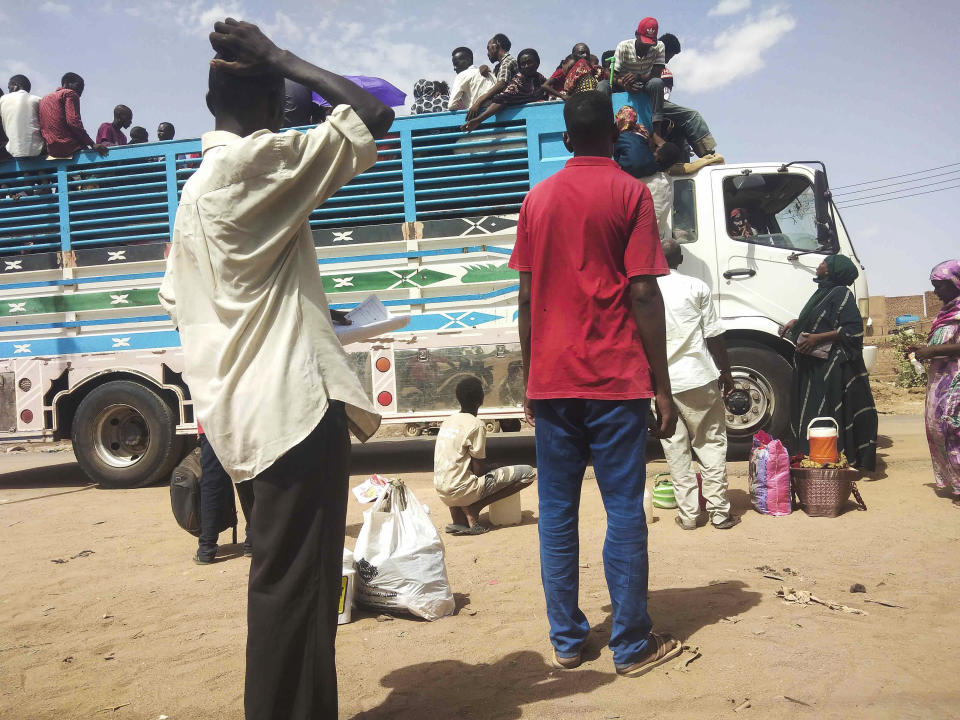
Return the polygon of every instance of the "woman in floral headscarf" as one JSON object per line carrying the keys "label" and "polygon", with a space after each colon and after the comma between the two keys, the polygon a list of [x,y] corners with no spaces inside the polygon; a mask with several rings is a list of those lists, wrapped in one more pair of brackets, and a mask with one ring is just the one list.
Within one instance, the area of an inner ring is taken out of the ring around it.
{"label": "woman in floral headscarf", "polygon": [[926,428],[936,484],[941,488],[949,488],[960,504],[960,260],[951,260],[939,264],[932,270],[930,278],[935,293],[943,305],[935,319],[926,345],[907,348],[907,353],[914,353],[917,360],[929,362],[925,417]]}

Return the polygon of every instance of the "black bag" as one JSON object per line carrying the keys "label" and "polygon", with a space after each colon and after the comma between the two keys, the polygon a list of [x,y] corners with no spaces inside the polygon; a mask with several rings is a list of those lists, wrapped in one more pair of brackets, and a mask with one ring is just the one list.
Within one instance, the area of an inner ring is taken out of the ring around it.
{"label": "black bag", "polygon": [[[200,479],[202,474],[201,451],[197,448],[185,457],[173,471],[170,484],[171,505],[174,516],[179,526],[195,537],[199,537],[201,531],[200,516]],[[232,486],[229,492],[224,494],[226,498],[222,507],[217,529],[218,533],[233,527],[233,543],[237,544],[237,514],[234,494]]]}

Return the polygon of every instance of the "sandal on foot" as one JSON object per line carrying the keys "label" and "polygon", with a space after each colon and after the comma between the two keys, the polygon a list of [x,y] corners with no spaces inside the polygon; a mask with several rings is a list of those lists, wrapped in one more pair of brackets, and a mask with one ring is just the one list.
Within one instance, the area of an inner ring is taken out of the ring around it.
{"label": "sandal on foot", "polygon": [[567,657],[559,656],[554,649],[553,656],[553,663],[554,667],[565,670],[574,669],[580,666],[582,662],[582,655],[579,651],[576,655]]}
{"label": "sandal on foot", "polygon": [[648,641],[647,654],[637,661],[633,663],[616,667],[617,673],[624,676],[633,677],[641,676],[656,667],[663,664],[670,659],[680,655],[682,651],[682,644],[668,634],[659,635],[651,632]]}
{"label": "sandal on foot", "polygon": [[470,536],[481,535],[489,531],[488,527],[478,524],[453,533],[456,536]]}
{"label": "sandal on foot", "polygon": [[455,534],[470,529],[467,525],[456,523],[452,523],[445,526],[445,532],[449,534]]}

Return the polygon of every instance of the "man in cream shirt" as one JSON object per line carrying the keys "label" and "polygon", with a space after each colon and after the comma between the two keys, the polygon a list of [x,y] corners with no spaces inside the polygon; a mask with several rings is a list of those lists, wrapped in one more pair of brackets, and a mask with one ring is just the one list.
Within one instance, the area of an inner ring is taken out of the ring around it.
{"label": "man in cream shirt", "polygon": [[40,133],[39,114],[40,97],[30,94],[31,84],[28,78],[18,74],[10,78],[8,85],[8,94],[0,98],[0,121],[8,140],[6,148],[12,157],[17,158],[37,157],[43,152],[44,144]]}
{"label": "man in cream shirt", "polygon": [[724,399],[735,387],[723,339],[724,330],[717,317],[709,287],[699,279],[681,274],[677,270],[683,259],[680,244],[668,239],[662,246],[671,274],[657,278],[663,300],[666,330],[668,365],[673,398],[679,414],[676,430],[672,436],[660,439],[672,478],[678,505],[677,524],[687,531],[697,528],[700,513],[696,472],[692,467],[693,454],[697,458],[702,479],[702,491],[713,528],[729,529],[741,521],[731,514],[727,491],[726,462],[727,441]]}
{"label": "man in cream shirt", "polygon": [[489,91],[495,83],[489,68],[485,67],[486,73],[472,64],[475,58],[471,49],[464,47],[457,47],[452,54],[452,61],[454,69],[457,74],[450,93],[448,109],[452,111],[469,109],[475,101]]}
{"label": "man in cream shirt", "polygon": [[[181,333],[185,378],[190,387],[196,413],[219,460],[235,482],[253,482],[256,499],[249,529],[253,547],[248,594],[248,629],[245,704],[246,720],[337,718],[336,674],[334,649],[345,524],[350,443],[348,428],[362,441],[374,433],[380,422],[336,337],[322,286],[308,220],[310,213],[350,179],[376,163],[375,139],[386,136],[394,112],[359,87],[277,48],[256,26],[229,19],[216,23],[209,39],[218,55],[211,63],[207,102],[217,129],[202,136],[203,162],[183,188],[160,299]],[[308,131],[277,133],[283,121],[284,78],[301,83],[329,100],[336,107],[327,122]]]}

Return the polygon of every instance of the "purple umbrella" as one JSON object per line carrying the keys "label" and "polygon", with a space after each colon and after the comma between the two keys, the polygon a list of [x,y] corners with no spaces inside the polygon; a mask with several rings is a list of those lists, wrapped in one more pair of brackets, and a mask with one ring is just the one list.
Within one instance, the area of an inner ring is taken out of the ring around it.
{"label": "purple umbrella", "polygon": [[[342,76],[368,92],[385,104],[391,107],[405,106],[406,94],[382,78],[366,76]],[[317,93],[313,92],[313,100],[323,107],[331,107],[329,103]]]}

